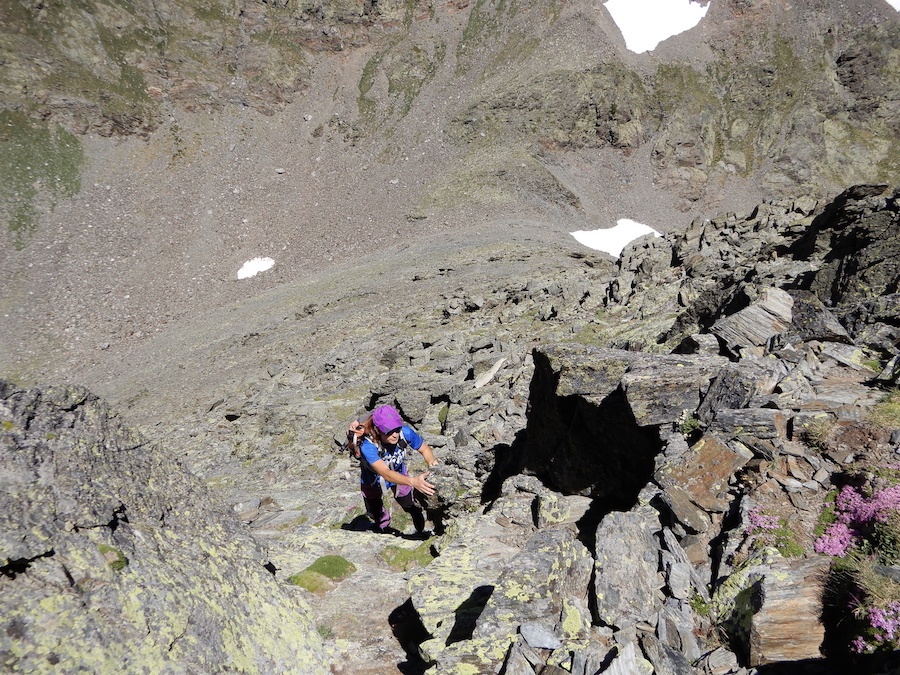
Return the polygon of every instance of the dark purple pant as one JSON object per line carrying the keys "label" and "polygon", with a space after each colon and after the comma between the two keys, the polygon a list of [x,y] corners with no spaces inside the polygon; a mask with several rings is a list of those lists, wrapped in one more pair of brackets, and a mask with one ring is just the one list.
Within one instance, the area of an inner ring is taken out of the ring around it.
{"label": "dark purple pant", "polygon": [[[391,518],[390,511],[385,508],[380,484],[372,485],[362,484],[361,489],[367,512],[379,530],[384,530],[390,526]],[[425,520],[423,510],[415,503],[413,487],[405,485],[395,485],[390,488],[396,501],[412,518],[416,530],[420,531],[424,529]]]}

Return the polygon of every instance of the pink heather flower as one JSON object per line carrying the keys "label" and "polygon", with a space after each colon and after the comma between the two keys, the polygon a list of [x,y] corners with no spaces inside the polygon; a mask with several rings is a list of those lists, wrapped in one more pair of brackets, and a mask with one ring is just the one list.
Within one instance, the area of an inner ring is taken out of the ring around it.
{"label": "pink heather flower", "polygon": [[776,530],[779,526],[778,518],[774,516],[764,514],[761,508],[757,507],[749,511],[748,518],[752,531],[767,530]]}
{"label": "pink heather flower", "polygon": [[850,548],[855,544],[855,538],[853,532],[846,524],[839,522],[830,525],[824,534],[817,539],[814,544],[815,551],[819,553],[837,557],[841,557],[845,555]]}
{"label": "pink heather flower", "polygon": [[837,497],[836,506],[838,513],[838,520],[847,524],[856,523],[860,524],[874,521],[885,522],[891,514],[900,510],[900,485],[882,490],[867,498],[851,486],[845,486]]}
{"label": "pink heather flower", "polygon": [[897,636],[900,625],[900,617],[894,606],[899,604],[893,601],[887,610],[876,607],[869,610],[868,619],[871,626],[878,631],[883,631],[883,634],[879,633],[876,636],[880,642],[889,641],[893,641]]}
{"label": "pink heather flower", "polygon": [[844,486],[836,500],[836,510],[837,522],[832,524],[825,533],[816,540],[814,548],[817,552],[835,556],[843,556],[855,543],[867,524],[874,522],[886,522],[892,514],[900,512],[900,484],[877,492],[868,498],[852,486]]}
{"label": "pink heather flower", "polygon": [[867,652],[871,649],[867,642],[861,637],[856,637],[851,643],[851,648],[855,653],[862,654]]}

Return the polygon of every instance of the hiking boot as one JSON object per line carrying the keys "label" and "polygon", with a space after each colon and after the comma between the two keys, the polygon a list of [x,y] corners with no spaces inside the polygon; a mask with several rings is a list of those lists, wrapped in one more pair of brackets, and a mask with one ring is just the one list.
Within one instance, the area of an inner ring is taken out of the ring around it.
{"label": "hiking boot", "polygon": [[426,519],[424,512],[421,508],[417,508],[411,509],[408,512],[412,519],[416,532],[420,532],[425,530]]}
{"label": "hiking boot", "polygon": [[374,532],[382,534],[388,534],[396,536],[403,534],[400,531],[393,527],[389,526],[384,528],[380,528],[376,526],[372,528]]}

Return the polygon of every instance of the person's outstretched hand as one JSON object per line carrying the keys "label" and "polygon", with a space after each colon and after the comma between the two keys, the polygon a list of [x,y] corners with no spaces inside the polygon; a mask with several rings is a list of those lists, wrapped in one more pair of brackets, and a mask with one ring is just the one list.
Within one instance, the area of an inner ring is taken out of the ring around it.
{"label": "person's outstretched hand", "polygon": [[424,473],[411,477],[411,485],[414,489],[419,491],[428,496],[435,494],[435,486],[429,483],[426,479],[430,474],[430,472],[424,472]]}

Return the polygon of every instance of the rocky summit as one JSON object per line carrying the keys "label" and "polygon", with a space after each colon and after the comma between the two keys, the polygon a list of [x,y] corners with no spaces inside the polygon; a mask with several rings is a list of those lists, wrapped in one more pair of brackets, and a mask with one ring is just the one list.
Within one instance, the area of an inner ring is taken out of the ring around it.
{"label": "rocky summit", "polygon": [[[853,2],[710,0],[702,23],[641,55],[629,51],[607,7],[599,2],[178,0],[146,2],[13,0],[0,4],[0,211],[4,225],[0,275],[0,671],[37,673],[223,673],[521,675],[742,675],[900,672],[900,247],[898,11],[883,0]],[[358,461],[343,447],[348,422],[382,404],[393,404],[435,451],[424,534],[392,503],[392,529],[376,533],[362,505]],[[637,218],[660,231],[629,242],[617,258],[580,245],[568,233],[610,227],[621,217]],[[269,268],[244,279],[241,263],[266,257]]]}

